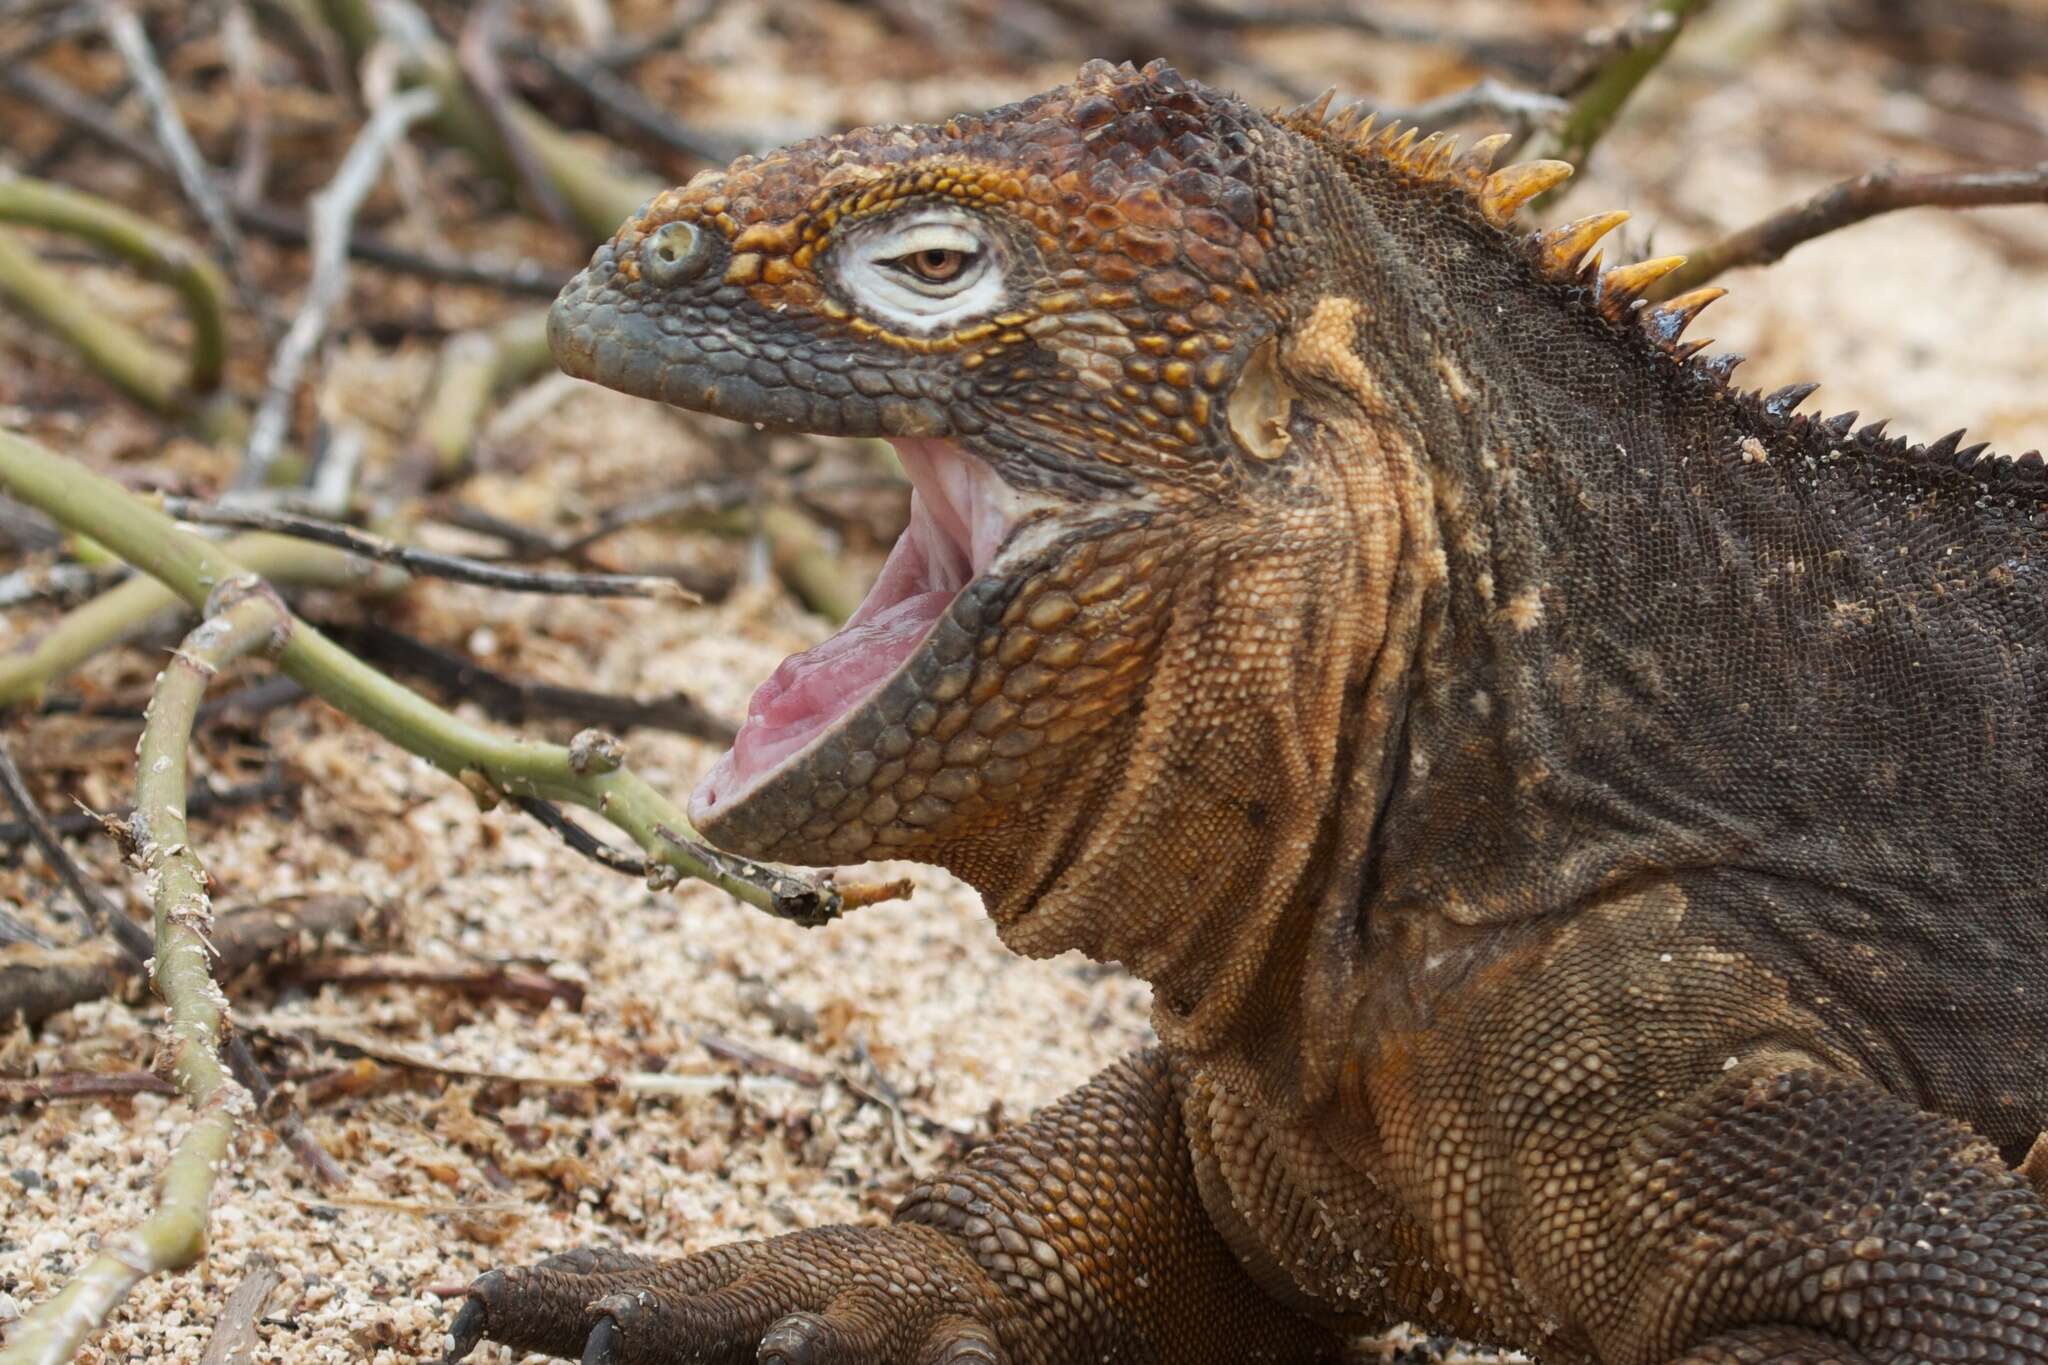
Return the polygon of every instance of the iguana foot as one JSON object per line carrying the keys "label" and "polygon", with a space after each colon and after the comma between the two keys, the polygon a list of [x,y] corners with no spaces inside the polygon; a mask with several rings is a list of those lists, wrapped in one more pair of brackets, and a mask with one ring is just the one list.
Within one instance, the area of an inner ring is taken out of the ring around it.
{"label": "iguana foot", "polygon": [[525,1350],[579,1358],[587,1365],[651,1365],[687,1361],[700,1365],[780,1362],[784,1365],[999,1365],[1007,1359],[993,1330],[999,1292],[957,1242],[932,1228],[834,1226],[718,1248],[680,1260],[663,1261],[606,1251],[575,1251],[525,1268],[490,1271],[476,1279],[450,1330],[449,1362],[460,1360],[485,1338]]}

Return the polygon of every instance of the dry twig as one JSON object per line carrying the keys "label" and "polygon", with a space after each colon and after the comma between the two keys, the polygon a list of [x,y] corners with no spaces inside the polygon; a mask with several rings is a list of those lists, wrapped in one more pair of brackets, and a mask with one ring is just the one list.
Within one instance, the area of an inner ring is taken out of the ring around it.
{"label": "dry twig", "polygon": [[1915,207],[1963,208],[2048,202],[2048,161],[2031,167],[1992,171],[1907,174],[1885,168],[1841,182],[1743,229],[1689,252],[1686,264],[1665,277],[1651,294],[1652,299],[1665,299],[1698,286],[1733,268],[1771,264],[1799,245],[1826,234],[1888,212]]}
{"label": "dry twig", "polygon": [[0,1077],[0,1103],[39,1104],[64,1101],[123,1097],[141,1094],[176,1095],[177,1087],[150,1070],[126,1070],[107,1072],[67,1072],[35,1077]]}
{"label": "dry twig", "polygon": [[525,127],[511,112],[512,96],[497,56],[506,18],[504,0],[482,0],[472,8],[460,34],[456,49],[457,66],[478,106],[490,122],[521,186],[547,221],[563,229],[574,229],[574,216],[527,137]]}
{"label": "dry twig", "polygon": [[560,1000],[571,1011],[582,1009],[586,989],[578,982],[511,965],[454,963],[444,964],[411,957],[339,955],[320,958],[302,964],[295,973],[299,979],[309,983],[346,986],[399,985],[451,990],[471,996],[512,1000],[543,1007]]}
{"label": "dry twig", "polygon": [[435,111],[439,97],[431,90],[415,89],[396,96],[376,110],[355,139],[332,180],[311,199],[312,271],[304,301],[271,360],[265,394],[252,419],[242,466],[236,477],[237,488],[261,487],[267,480],[289,421],[291,404],[303,369],[326,335],[331,316],[346,292],[348,277],[348,243],[356,213],[378,175],[392,143],[414,122]]}
{"label": "dry twig", "polygon": [[153,129],[182,190],[214,238],[225,259],[233,261],[241,254],[241,240],[237,227],[215,184],[212,169],[204,160],[178,112],[167,81],[139,19],[121,0],[101,0],[103,18],[109,40],[122,57],[138,92],[150,112]]}
{"label": "dry twig", "polygon": [[272,1257],[259,1252],[248,1257],[242,1280],[230,1294],[199,1365],[245,1365],[252,1360],[255,1343],[255,1325],[265,1305],[284,1280]]}
{"label": "dry twig", "polygon": [[309,540],[367,559],[400,567],[411,574],[518,592],[599,597],[662,597],[691,601],[696,597],[672,579],[648,576],[521,569],[403,545],[394,540],[317,518],[251,507],[208,504],[184,498],[166,498],[166,511],[177,519],[191,523],[258,530]]}

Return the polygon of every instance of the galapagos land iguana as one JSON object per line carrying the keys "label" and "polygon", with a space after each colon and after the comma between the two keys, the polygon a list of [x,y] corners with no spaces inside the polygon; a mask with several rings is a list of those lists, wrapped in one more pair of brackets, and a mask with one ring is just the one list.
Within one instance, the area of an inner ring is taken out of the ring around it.
{"label": "galapagos land iguana", "polygon": [[1793,412],[1811,386],[1744,394],[1680,332],[1718,289],[1642,303],[1669,260],[1601,271],[1593,246],[1619,213],[1528,233],[1513,213],[1569,169],[1383,130],[1318,105],[1267,116],[1165,69],[1089,64],[1072,85],[984,115],[827,137],[738,163],[653,199],[560,296],[550,331],[565,370],[628,392],[781,430],[891,438],[915,484],[911,523],[847,629],[779,667],[692,807],[707,838],[753,857],[823,865],[902,856],[946,866],[977,888],[1011,948],[1121,962],[1154,986],[1157,1043],[914,1190],[887,1227],[822,1227],[664,1262],[590,1250],[480,1277],[454,1325],[454,1358],[484,1338],[596,1362],[983,1363],[1318,1361],[1399,1320],[1564,1363],[2048,1361],[2048,1212],[2015,1168],[2048,1121],[2048,485],[2038,453],[2013,460]]}

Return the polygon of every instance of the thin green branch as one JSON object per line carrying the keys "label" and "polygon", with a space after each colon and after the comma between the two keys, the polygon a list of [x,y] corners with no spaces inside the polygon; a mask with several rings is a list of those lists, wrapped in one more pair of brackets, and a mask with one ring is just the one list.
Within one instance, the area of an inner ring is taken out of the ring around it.
{"label": "thin green branch", "polygon": [[[407,82],[431,87],[440,98],[431,124],[441,138],[471,153],[497,180],[516,185],[517,170],[489,115],[478,106],[453,57],[415,7],[397,2],[380,7],[367,0],[316,0],[326,19],[358,61],[381,37],[395,40],[408,55]],[[503,108],[535,161],[585,232],[595,241],[608,237],[626,217],[666,185],[649,175],[612,170],[591,148],[553,125],[520,99],[507,98]]]}
{"label": "thin green branch", "polygon": [[[1712,0],[1653,0],[1641,13],[1615,32],[1610,45],[1560,93],[1570,100],[1570,110],[1551,128],[1536,135],[1517,155],[1526,158],[1555,158],[1581,167],[1641,84],[1662,61],[1690,19],[1705,9]],[[1552,203],[1563,195],[1563,189],[1546,196]]]}
{"label": "thin green branch", "polygon": [[[163,613],[181,606],[180,596],[153,578],[138,575],[67,613],[28,650],[0,656],[0,708],[39,695],[45,688],[103,650],[138,636]],[[259,533],[237,537],[217,547],[215,552],[238,569],[256,573],[275,583],[348,589],[372,596],[389,595],[412,580],[404,571],[334,549],[284,536]]]}
{"label": "thin green branch", "polygon": [[492,395],[522,382],[549,366],[552,358],[547,339],[547,308],[521,313],[490,328],[457,334],[443,346],[436,373],[405,450],[404,476],[414,487],[423,488],[455,476],[468,460]]}
{"label": "thin green branch", "polygon": [[0,297],[75,348],[93,370],[131,399],[160,417],[184,418],[190,409],[190,395],[185,386],[188,366],[118,320],[99,312],[27,248],[15,233],[0,228]]}
{"label": "thin green branch", "polygon": [[[278,662],[286,674],[345,713],[455,777],[487,803],[503,796],[532,796],[591,808],[632,838],[649,858],[650,878],[696,877],[776,916],[809,925],[827,922],[840,914],[848,899],[827,881],[719,854],[696,842],[682,811],[623,763],[617,743],[594,743],[587,734],[569,748],[495,735],[452,715],[365,665],[308,624],[295,620]],[[81,466],[12,434],[0,432],[0,486],[65,527],[92,538],[195,605],[242,570],[214,545],[182,531],[165,514]]]}
{"label": "thin green branch", "polygon": [[178,293],[193,330],[185,386],[194,394],[209,394],[220,386],[226,355],[226,284],[216,267],[188,242],[128,210],[103,199],[45,181],[0,174],[0,219],[63,233],[107,250]]}
{"label": "thin green branch", "polygon": [[167,1009],[164,1043],[169,1072],[197,1115],[165,1167],[156,1211],[138,1226],[103,1243],[100,1251],[60,1292],[25,1316],[0,1357],[0,1365],[58,1365],[70,1359],[138,1282],[150,1274],[187,1268],[203,1254],[210,1197],[237,1126],[254,1109],[248,1091],[229,1076],[218,1047],[228,1027],[228,1004],[214,979],[208,934],[213,918],[204,869],[191,845],[185,814],[189,742],[199,703],[219,669],[236,658],[273,648],[283,640],[292,617],[271,589],[251,575],[224,582],[221,607],[191,632],[159,677],[139,749],[132,855],[149,879],[155,911],[155,953],[149,977]]}

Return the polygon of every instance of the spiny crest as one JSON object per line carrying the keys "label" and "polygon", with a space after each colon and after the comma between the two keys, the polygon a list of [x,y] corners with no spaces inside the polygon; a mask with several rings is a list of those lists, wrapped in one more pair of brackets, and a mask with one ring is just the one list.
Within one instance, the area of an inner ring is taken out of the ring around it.
{"label": "spiny crest", "polygon": [[[1415,178],[1462,188],[1483,218],[1494,227],[1509,231],[1520,208],[1564,182],[1574,171],[1568,162],[1539,158],[1494,169],[1495,158],[1513,139],[1507,134],[1487,135],[1460,156],[1456,136],[1437,132],[1421,138],[1419,129],[1394,123],[1381,126],[1361,101],[1332,111],[1337,92],[1332,87],[1315,100],[1275,116],[1282,124],[1370,156]],[[1528,234],[1524,239],[1544,272],[1572,285],[1589,285],[1600,312],[1619,325],[1634,317],[1648,341],[1683,361],[1700,352],[1706,342],[1681,343],[1681,333],[1706,305],[1726,292],[1717,288],[1696,289],[1652,308],[1641,303],[1646,292],[1685,261],[1683,257],[1663,257],[1602,271],[1595,243],[1631,216],[1617,209]],[[1739,358],[1720,358],[1708,363],[1716,374],[1733,367]]]}
{"label": "spiny crest", "polygon": [[[1283,125],[1370,156],[1417,179],[1456,186],[1466,191],[1478,213],[1493,227],[1512,231],[1516,212],[1572,175],[1571,164],[1538,158],[1495,169],[1492,162],[1512,139],[1504,133],[1484,137],[1460,157],[1455,136],[1378,122],[1362,102],[1331,112],[1335,88],[1309,103],[1275,115]],[[1546,276],[1583,290],[1601,314],[1613,324],[1634,326],[1653,347],[1725,388],[1742,355],[1700,356],[1712,339],[1685,340],[1683,333],[1705,308],[1728,293],[1721,286],[1699,286],[1653,304],[1644,295],[1685,263],[1684,256],[1659,257],[1602,270],[1597,243],[1631,216],[1617,209],[1527,233],[1519,239]],[[1837,455],[1890,460],[1923,469],[1953,469],[1972,475],[1988,496],[2013,495],[2048,500],[2048,461],[2038,449],[2013,457],[1986,454],[1988,442],[1962,447],[1960,430],[1931,443],[1914,445],[1902,437],[1886,438],[1883,420],[1855,429],[1856,412],[1823,418],[1793,412],[1818,386],[1804,383],[1785,386],[1765,396],[1759,389],[1738,396],[1794,433],[1819,435]]]}
{"label": "spiny crest", "polygon": [[1787,385],[1768,393],[1753,389],[1736,396],[1769,419],[1782,423],[1784,432],[1796,439],[1820,441],[1824,459],[1875,462],[1922,477],[1961,474],[1973,480],[1979,495],[2040,508],[2048,504],[2048,461],[2038,449],[2013,456],[1989,452],[1989,442],[1962,445],[1965,429],[1957,429],[1931,442],[1915,443],[1902,436],[1887,436],[1888,418],[1857,425],[1860,415],[1855,409],[1830,416],[1793,411],[1820,386],[1811,381]]}

